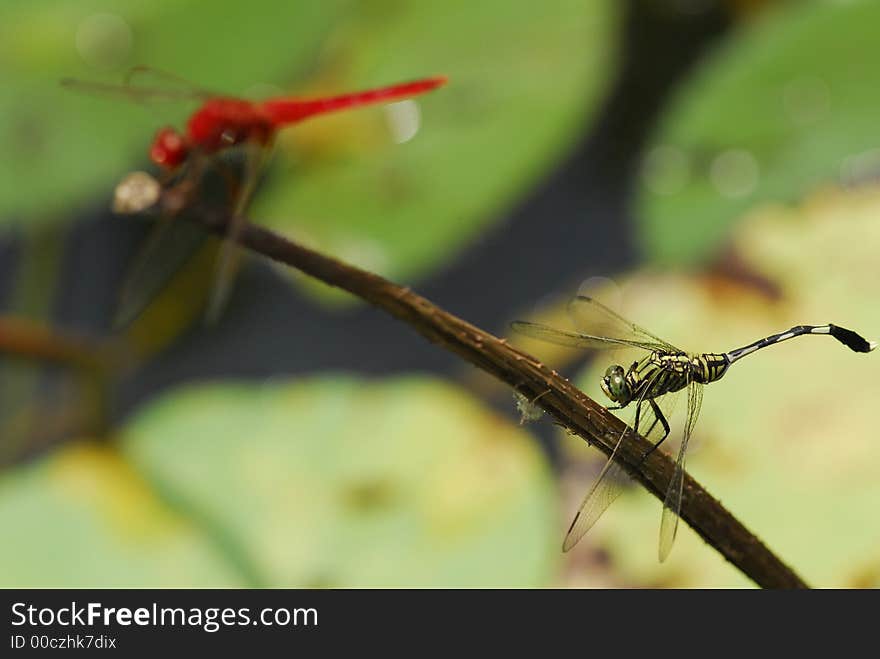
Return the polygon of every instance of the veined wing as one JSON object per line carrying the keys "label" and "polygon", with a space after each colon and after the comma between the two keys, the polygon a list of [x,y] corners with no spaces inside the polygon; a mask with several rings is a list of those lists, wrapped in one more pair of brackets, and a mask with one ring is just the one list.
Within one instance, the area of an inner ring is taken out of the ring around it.
{"label": "veined wing", "polygon": [[218,94],[202,89],[180,77],[154,68],[143,66],[136,66],[129,70],[120,84],[86,81],[70,78],[64,78],[59,82],[63,87],[84,93],[117,96],[140,102],[167,101],[203,101]]}
{"label": "veined wing", "polygon": [[245,160],[240,184],[236,192],[226,236],[218,258],[216,276],[210,299],[206,318],[209,323],[217,320],[225,305],[241,260],[242,250],[238,242],[246,221],[244,214],[256,188],[261,173],[265,166],[271,151],[272,143],[264,145],[248,142],[243,146]]}
{"label": "veined wing", "polygon": [[170,89],[177,89],[201,96],[220,96],[221,94],[202,88],[189,80],[168,71],[145,65],[137,65],[130,68],[124,76],[124,84],[130,86],[134,84],[136,80],[140,80],[139,85],[162,87]]}
{"label": "veined wing", "polygon": [[[630,479],[624,470],[614,459],[617,448],[606,463],[590,490],[582,502],[563,541],[563,552],[570,551],[590,529],[607,509],[623,492]],[[622,434],[617,446],[622,440]]]}
{"label": "veined wing", "polygon": [[141,86],[87,81],[71,78],[63,78],[60,82],[61,86],[76,91],[92,94],[115,96],[141,102],[164,101],[200,101],[209,97],[201,92],[155,87],[145,87]]}
{"label": "veined wing", "polygon": [[[136,319],[162,290],[169,284],[173,276],[198,252],[207,245],[210,236],[204,227],[180,217],[169,210],[164,210],[147,237],[145,244],[139,250],[123,281],[118,307],[114,320],[114,327],[118,329],[126,326]],[[207,163],[203,158],[193,156],[186,165],[186,169],[174,185],[186,187],[190,190],[200,183]]]}
{"label": "veined wing", "polygon": [[688,397],[688,407],[683,436],[676,461],[672,477],[669,484],[664,502],[661,522],[659,546],[659,559],[662,563],[669,555],[677,532],[683,487],[683,478],[685,467],[685,459],[688,443],[699,415],[702,402],[703,390],[703,385],[691,379],[687,387]]}
{"label": "veined wing", "polygon": [[114,327],[118,329],[127,326],[138,317],[170,282],[173,276],[203,248],[207,248],[210,236],[203,227],[197,223],[175,215],[166,215],[158,220],[158,224],[152,228],[146,243],[138,252],[123,282],[118,308],[114,320]]}
{"label": "veined wing", "polygon": [[[628,431],[629,426],[620,436],[611,455],[603,467],[594,483],[582,502],[569,528],[563,544],[563,552],[572,549],[597,521],[608,507],[617,499],[631,480],[625,470],[615,459],[618,451]],[[643,389],[643,393],[636,405],[636,414],[631,425],[636,432],[642,432],[644,437],[651,442],[656,442],[663,438],[665,429],[654,414],[648,400],[644,398],[644,394],[663,371],[657,370],[651,379],[650,384]],[[672,398],[664,397],[662,402],[670,414],[675,402],[674,394]]]}
{"label": "veined wing", "polygon": [[667,350],[663,345],[618,337],[611,337],[591,335],[556,329],[542,324],[525,321],[512,321],[511,328],[518,333],[547,342],[569,347],[588,349],[611,349],[623,347],[632,347],[652,351],[660,349]]}
{"label": "veined wing", "polygon": [[636,344],[651,350],[671,351],[679,353],[683,351],[640,326],[624,318],[593,298],[587,296],[579,295],[568,304],[568,311],[573,323],[582,335],[597,338],[613,339],[628,345]]}

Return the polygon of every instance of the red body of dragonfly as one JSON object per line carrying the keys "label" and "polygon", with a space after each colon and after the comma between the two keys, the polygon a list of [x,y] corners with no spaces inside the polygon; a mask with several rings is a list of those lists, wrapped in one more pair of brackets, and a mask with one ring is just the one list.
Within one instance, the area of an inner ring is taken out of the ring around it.
{"label": "red body of dragonfly", "polygon": [[[180,100],[197,101],[201,105],[190,115],[184,132],[166,126],[157,132],[150,149],[150,159],[169,174],[188,166],[182,179],[193,189],[204,171],[206,161],[219,152],[237,146],[245,147],[244,171],[232,197],[232,219],[218,265],[217,277],[209,308],[209,317],[215,317],[226,298],[234,270],[235,240],[243,222],[242,213],[249,200],[270,146],[278,130],[311,117],[372,104],[387,103],[409,98],[436,89],[447,81],[443,75],[359,92],[320,98],[277,97],[261,101],[251,101],[198,89],[176,76],[144,67],[137,67],[130,71],[124,84],[120,85],[63,80],[61,85],[89,93],[111,94],[137,100]],[[160,223],[124,284],[116,325],[125,325],[140,313],[167,283],[173,274],[200,245],[185,223]],[[133,85],[132,79],[143,74],[157,76],[169,86],[150,87]],[[168,229],[172,225],[180,227],[176,234]],[[143,267],[157,261],[159,266]]]}
{"label": "red body of dragonfly", "polygon": [[150,150],[150,158],[159,166],[172,170],[183,163],[194,147],[207,154],[248,141],[264,145],[268,144],[278,129],[313,116],[370,104],[391,102],[411,97],[434,89],[446,83],[446,77],[434,77],[371,90],[317,99],[302,99],[294,97],[280,97],[258,102],[229,97],[209,97],[190,117],[187,123],[186,132],[182,134],[169,126],[159,131]]}

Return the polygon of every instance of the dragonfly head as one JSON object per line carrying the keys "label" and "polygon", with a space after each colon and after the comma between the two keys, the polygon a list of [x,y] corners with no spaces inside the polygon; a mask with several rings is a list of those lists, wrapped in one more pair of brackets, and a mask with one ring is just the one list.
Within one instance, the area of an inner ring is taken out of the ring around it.
{"label": "dragonfly head", "polygon": [[174,170],[185,161],[189,153],[189,146],[186,138],[172,127],[164,127],[158,131],[153,141],[150,151],[150,159],[161,168],[168,170]]}
{"label": "dragonfly head", "polygon": [[622,366],[618,365],[612,365],[606,371],[601,383],[601,387],[606,396],[611,400],[622,406],[626,406],[632,399],[632,392],[630,387],[626,380],[625,372]]}

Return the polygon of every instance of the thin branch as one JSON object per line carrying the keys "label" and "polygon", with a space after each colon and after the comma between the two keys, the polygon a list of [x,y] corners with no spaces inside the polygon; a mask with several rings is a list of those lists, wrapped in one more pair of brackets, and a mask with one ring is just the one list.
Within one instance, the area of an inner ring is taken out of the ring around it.
{"label": "thin branch", "polygon": [[[507,342],[451,314],[410,290],[374,274],[313,251],[261,227],[249,225],[240,233],[239,242],[252,251],[297,269],[325,283],[352,293],[409,325],[428,340],[457,355],[505,383],[531,400],[537,399],[541,407],[563,427],[610,455],[625,426],[620,420],[534,357],[511,346]],[[759,586],[770,588],[807,588],[805,582],[775,555],[696,481],[686,473],[680,516],[709,544]],[[646,440],[630,433],[631,440],[623,443],[617,454],[620,463],[638,483],[662,501],[673,471],[673,461],[657,450],[640,464],[641,458],[651,446]],[[190,207],[187,214],[214,232],[223,234],[229,218],[225,211],[198,204]],[[163,192],[159,205],[178,210],[182,203],[172,188]]]}
{"label": "thin branch", "polygon": [[45,449],[70,433],[93,433],[97,436],[103,435],[108,425],[110,378],[132,361],[124,344],[115,339],[100,339],[87,337],[50,327],[38,321],[14,315],[0,315],[0,356],[6,359],[32,363],[41,366],[59,366],[69,370],[76,379],[64,385],[65,396],[53,402],[49,408],[35,399],[18,401],[10,409],[10,418],[3,420],[0,432],[5,441],[0,448],[0,469]]}
{"label": "thin branch", "polygon": [[37,321],[18,316],[2,315],[0,319],[0,353],[10,357],[42,363],[62,365],[77,369],[93,370],[105,366],[111,359],[110,352],[104,343],[56,330]]}

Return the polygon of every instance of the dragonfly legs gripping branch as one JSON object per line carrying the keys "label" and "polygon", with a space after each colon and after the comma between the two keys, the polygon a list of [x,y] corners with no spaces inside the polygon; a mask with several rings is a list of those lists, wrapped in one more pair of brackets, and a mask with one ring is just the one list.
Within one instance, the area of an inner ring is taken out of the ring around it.
{"label": "dragonfly legs gripping branch", "polygon": [[[592,298],[578,295],[569,305],[569,313],[578,331],[565,331],[526,321],[515,321],[511,327],[521,334],[563,346],[590,349],[632,348],[643,351],[644,356],[625,369],[617,363],[607,369],[600,383],[604,394],[614,403],[608,410],[623,409],[635,402],[632,430],[654,444],[643,456],[640,464],[667,439],[670,433],[669,417],[675,392],[687,391],[688,406],[682,439],[664,501],[659,544],[659,557],[662,562],[669,554],[676,534],[682,497],[685,459],[688,443],[700,411],[703,387],[723,377],[734,362],[763,348],[803,335],[829,335],[856,352],[866,353],[876,349],[877,343],[868,341],[854,331],[831,324],[815,326],[800,325],[726,353],[688,353],[624,318]],[[564,541],[563,550],[571,549],[621,493],[628,480],[626,472],[615,459],[625,436],[625,430],[619,438],[608,460],[580,506]]]}

